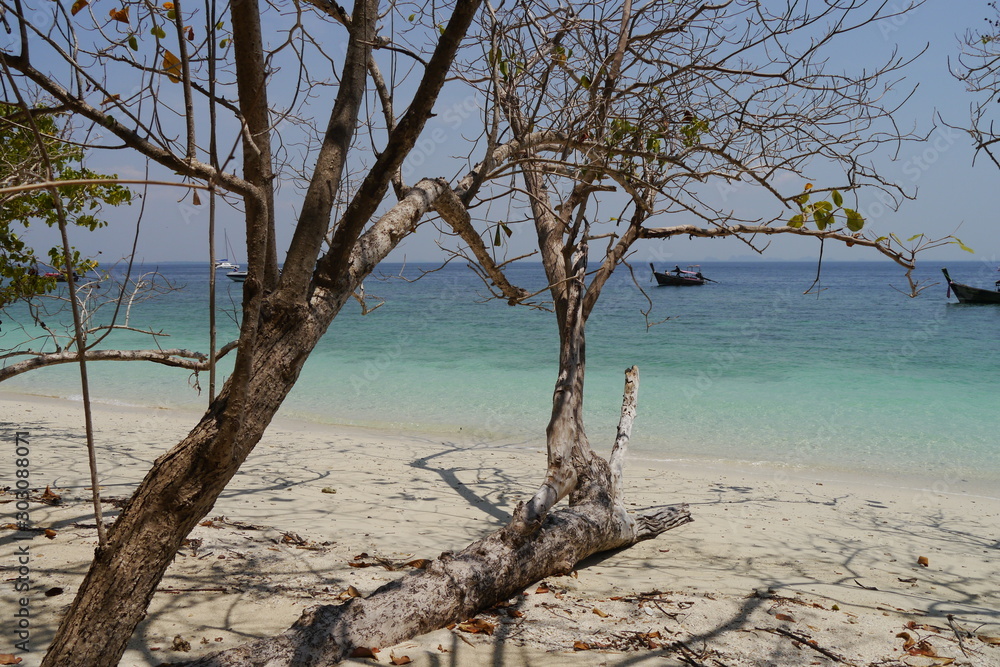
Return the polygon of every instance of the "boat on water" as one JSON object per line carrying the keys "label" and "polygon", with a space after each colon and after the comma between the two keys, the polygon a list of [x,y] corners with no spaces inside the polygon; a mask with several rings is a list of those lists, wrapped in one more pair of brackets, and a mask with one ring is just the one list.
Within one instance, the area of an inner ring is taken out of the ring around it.
{"label": "boat on water", "polygon": [[[43,277],[48,278],[54,278],[58,282],[63,283],[68,282],[68,278],[66,272],[48,272],[43,274]],[[80,281],[83,277],[81,274],[74,272],[73,276],[75,281]]]}
{"label": "boat on water", "polygon": [[660,272],[656,271],[654,266],[651,262],[650,266],[653,272],[654,277],[660,286],[694,286],[703,285],[707,282],[717,282],[703,276],[700,271],[700,267],[696,266],[689,266],[683,270],[677,265],[673,270],[666,272]]}
{"label": "boat on water", "polygon": [[[53,270],[41,273],[41,277],[53,279],[58,283],[68,283],[68,277],[65,270]],[[73,278],[76,283],[81,283],[85,282],[96,283],[97,279],[96,272],[90,276],[74,271]],[[37,267],[28,271],[32,275],[39,275]]]}
{"label": "boat on water", "polygon": [[241,283],[245,281],[248,274],[248,272],[246,271],[235,270],[227,273],[226,276],[230,279],[236,282]]}
{"label": "boat on water", "polygon": [[[215,270],[226,270],[232,273],[241,273],[239,264],[228,260],[228,258],[217,259],[214,266]],[[230,255],[235,256],[231,245],[228,239],[228,233],[224,228],[224,242],[226,250]],[[241,282],[244,280],[237,278],[231,278],[234,280]],[[245,279],[246,271],[243,271],[243,279]],[[226,276],[230,276],[228,272]]]}
{"label": "boat on water", "polygon": [[960,303],[967,304],[1000,304],[1000,280],[995,282],[996,289],[992,290],[970,286],[952,281],[947,268],[941,268],[948,285],[948,292],[949,296],[953,292]]}

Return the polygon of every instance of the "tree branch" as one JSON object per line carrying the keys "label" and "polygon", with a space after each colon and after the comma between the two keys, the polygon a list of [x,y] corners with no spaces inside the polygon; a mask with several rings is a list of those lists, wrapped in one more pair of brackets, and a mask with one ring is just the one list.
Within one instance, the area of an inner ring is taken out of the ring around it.
{"label": "tree branch", "polygon": [[89,104],[84,100],[73,96],[69,91],[36,69],[26,60],[18,56],[12,56],[0,51],[0,61],[27,78],[58,100],[61,105],[101,126],[122,140],[125,144],[161,165],[179,174],[205,181],[214,181],[220,186],[232,192],[244,195],[254,194],[255,190],[248,182],[231,174],[214,169],[209,165],[196,160],[186,160],[154,144],[116,121],[113,117]]}
{"label": "tree branch", "polygon": [[752,225],[738,224],[711,228],[702,228],[691,225],[684,225],[662,228],[643,228],[640,233],[641,238],[666,238],[685,235],[692,237],[717,238],[742,235],[757,235],[791,234],[823,239],[831,239],[843,242],[849,246],[858,245],[874,248],[887,257],[906,268],[913,268],[913,260],[878,241],[869,239],[862,236],[844,233],[840,230],[816,230],[803,227],[797,228],[785,226],[775,227],[764,225]]}
{"label": "tree branch", "polygon": [[[209,369],[208,358],[205,354],[184,349],[144,350],[87,350],[84,355],[87,362],[96,361],[146,361],[171,367],[182,368],[194,371],[205,371]],[[74,349],[48,353],[38,353],[35,357],[0,368],[0,382],[39,368],[75,362],[79,361],[79,353]],[[235,348],[236,340],[221,348],[217,358],[221,358],[227,352]]]}
{"label": "tree branch", "polygon": [[458,0],[451,17],[440,38],[408,109],[390,135],[385,150],[381,152],[349,204],[332,238],[329,252],[320,260],[319,273],[325,281],[332,280],[351,253],[353,244],[382,201],[390,180],[411,150],[424,127],[447,76],[459,46],[464,38],[482,0]]}

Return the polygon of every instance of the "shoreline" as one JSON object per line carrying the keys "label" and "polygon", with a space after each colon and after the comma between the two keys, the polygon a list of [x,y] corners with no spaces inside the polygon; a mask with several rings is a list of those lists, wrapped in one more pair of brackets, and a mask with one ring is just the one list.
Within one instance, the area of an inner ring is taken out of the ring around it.
{"label": "shoreline", "polygon": [[[872,471],[815,465],[793,465],[767,460],[756,461],[722,458],[670,457],[632,445],[629,450],[628,462],[666,468],[674,466],[691,470],[700,475],[738,471],[742,474],[756,477],[853,484],[885,488],[922,494],[927,493],[962,496],[1000,501],[1000,480],[986,478],[970,480],[954,474],[927,474],[901,473],[888,470],[880,474]],[[390,427],[324,422],[297,416],[282,416],[280,412],[271,423],[312,433],[334,431],[353,434],[361,438],[388,438],[407,441],[455,441],[467,447],[497,447],[528,452],[545,453],[544,434],[539,434],[537,442],[520,439],[516,441],[502,435],[491,437],[474,437],[446,428],[432,429]],[[91,402],[95,409],[132,412],[140,414],[150,411],[174,415],[192,427],[201,416],[202,411],[187,407],[153,406],[95,399]],[[82,405],[82,399],[0,390],[0,402],[13,401],[37,402],[43,405]],[[607,459],[611,448],[591,444],[596,452]],[[80,420],[82,432],[82,411]]]}
{"label": "shoreline", "polygon": [[[688,502],[696,522],[620,552],[595,555],[578,566],[574,576],[553,578],[514,600],[521,617],[496,609],[478,615],[498,628],[492,636],[443,629],[381,651],[379,662],[386,665],[389,655],[408,655],[414,665],[457,664],[477,666],[678,664],[677,641],[696,652],[695,659],[732,667],[826,665],[834,662],[780,631],[804,637],[857,665],[931,665],[929,656],[909,655],[900,633],[922,638],[956,665],[1000,666],[1000,647],[975,638],[966,640],[971,655],[962,654],[946,616],[986,637],[1000,637],[1000,540],[1000,499],[970,495],[760,471],[753,466],[698,466],[630,457],[625,470],[627,499],[636,509]],[[515,504],[533,492],[544,471],[544,447],[474,442],[324,425],[277,418],[190,542],[178,554],[121,664],[143,667],[184,659],[285,630],[306,606],[338,602],[349,585],[365,595],[406,571],[380,568],[373,557],[400,563],[458,549],[504,524]],[[4,438],[23,427],[32,432],[32,487],[50,484],[65,502],[58,506],[31,503],[33,524],[56,531],[55,537],[31,539],[33,652],[25,655],[24,667],[36,665],[62,609],[72,600],[96,543],[78,402],[1,394]],[[151,464],[194,424],[194,412],[98,405],[95,411],[103,498],[116,501],[128,496]],[[0,531],[0,565],[9,570],[15,546],[10,529]],[[13,465],[0,463],[0,487],[12,485]],[[110,521],[118,511],[110,501],[104,507]],[[9,652],[9,637],[1,636],[0,653]]]}

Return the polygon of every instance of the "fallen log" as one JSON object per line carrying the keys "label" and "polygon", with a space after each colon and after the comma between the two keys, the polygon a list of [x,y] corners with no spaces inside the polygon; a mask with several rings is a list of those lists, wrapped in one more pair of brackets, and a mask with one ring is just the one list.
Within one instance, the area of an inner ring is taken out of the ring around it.
{"label": "fallen log", "polygon": [[445,552],[425,568],[382,586],[367,598],[353,598],[340,605],[322,605],[306,611],[290,629],[275,637],[255,641],[184,664],[200,667],[311,666],[327,665],[349,657],[356,648],[382,648],[472,617],[479,611],[510,598],[541,579],[558,574],[568,574],[579,561],[596,552],[625,547],[691,521],[687,505],[664,508],[635,522],[638,529],[630,536],[621,533],[606,506],[591,501],[551,513],[534,536],[522,536],[508,526],[454,554]]}
{"label": "fallen log", "polygon": [[426,567],[382,586],[366,598],[353,598],[341,604],[318,606],[305,611],[292,627],[275,637],[262,639],[182,664],[194,667],[315,667],[332,664],[350,656],[357,649],[383,648],[471,617],[483,609],[507,600],[545,577],[570,573],[580,561],[595,553],[624,548],[692,521],[687,505],[665,507],[638,517],[626,512],[622,487],[622,469],[635,411],[639,372],[634,366],[626,371],[626,384],[618,435],[609,462],[593,454],[576,468],[576,485],[567,508],[549,512],[539,524],[526,518],[529,511],[521,502],[508,525],[456,553],[444,552]]}

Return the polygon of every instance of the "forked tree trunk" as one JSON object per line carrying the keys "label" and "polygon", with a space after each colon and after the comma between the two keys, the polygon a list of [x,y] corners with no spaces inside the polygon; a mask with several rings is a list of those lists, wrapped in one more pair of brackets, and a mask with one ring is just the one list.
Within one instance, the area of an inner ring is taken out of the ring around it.
{"label": "forked tree trunk", "polygon": [[424,570],[415,571],[378,589],[367,598],[354,598],[340,605],[323,605],[306,611],[290,629],[276,637],[259,640],[184,664],[194,667],[317,667],[346,659],[357,648],[386,647],[473,616],[476,612],[512,597],[531,584],[551,575],[569,573],[581,560],[594,553],[625,547],[691,521],[687,506],[669,507],[650,515],[634,518],[626,512],[620,485],[620,467],[634,414],[638,380],[637,370],[627,370],[626,391],[618,437],[610,464],[597,456],[587,470],[581,472],[569,508],[548,513],[536,531],[527,535],[523,529],[524,504],[518,506],[511,524],[456,553],[444,552]]}
{"label": "forked tree trunk", "polygon": [[211,509],[222,490],[252,450],[296,380],[306,359],[337,313],[365,277],[448,188],[444,181],[425,179],[415,185],[403,200],[375,224],[375,233],[363,239],[349,267],[343,271],[345,285],[338,292],[317,286],[307,308],[278,310],[271,307],[258,329],[245,396],[246,408],[238,424],[225,417],[230,395],[230,379],[205,415],[186,438],[156,461],[108,533],[107,546],[98,552],[42,663],[43,667],[116,666],[135,627],[142,618],[159,582],[187,534]]}
{"label": "forked tree trunk", "polygon": [[[320,667],[346,658],[357,648],[383,648],[472,616],[479,611],[509,598],[536,581],[552,575],[569,573],[579,561],[597,552],[626,547],[692,520],[686,506],[670,507],[640,518],[627,513],[622,485],[622,467],[636,409],[639,371],[634,367],[626,371],[625,390],[617,437],[609,463],[593,453],[585,436],[582,417],[585,350],[583,299],[587,249],[584,244],[574,258],[564,309],[560,308],[560,369],[553,397],[553,409],[547,433],[549,465],[544,483],[528,504],[519,504],[509,525],[455,554],[444,552],[427,567],[381,587],[367,598],[355,598],[341,605],[324,605],[306,611],[291,628],[277,637],[264,639],[187,663],[199,667]],[[551,513],[551,507],[568,494],[570,507]]]}

